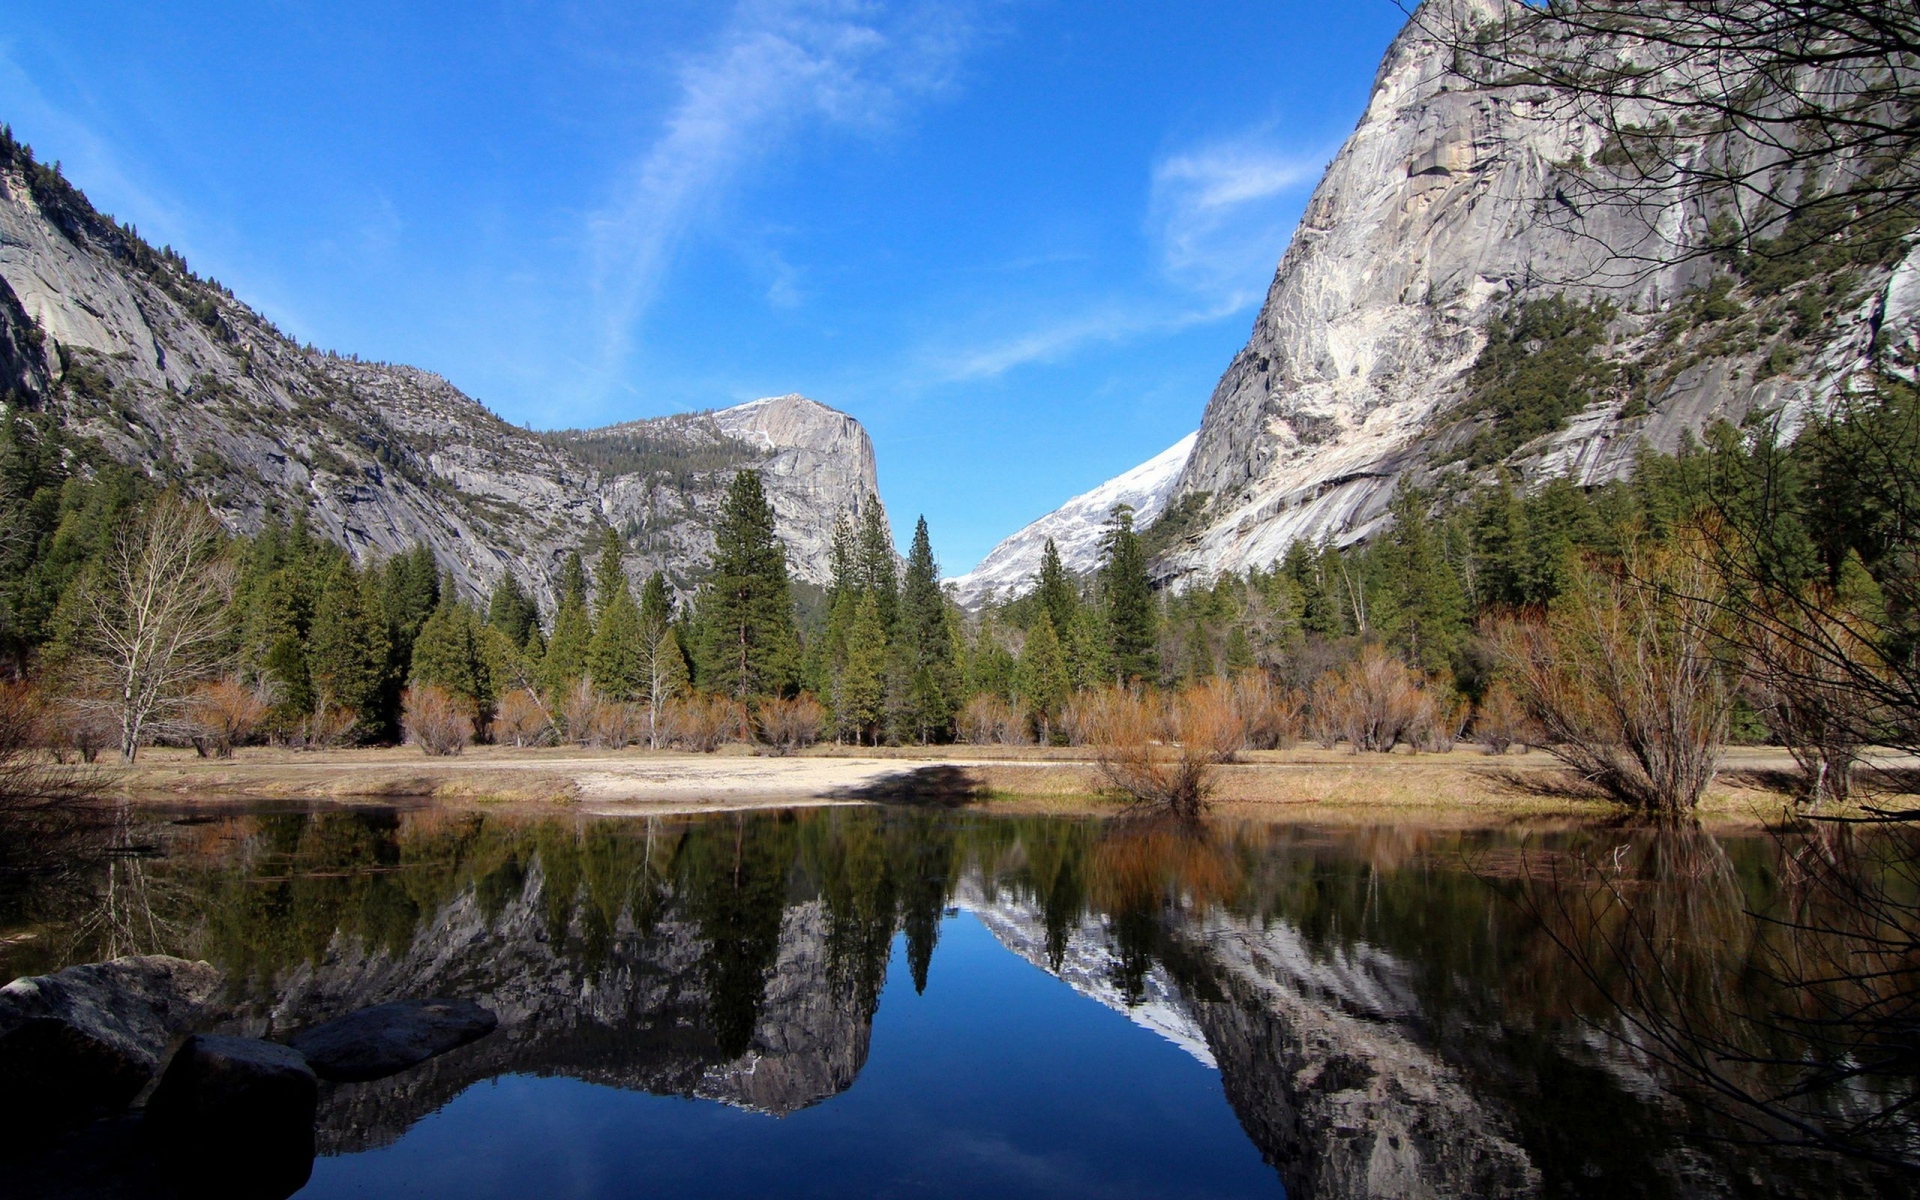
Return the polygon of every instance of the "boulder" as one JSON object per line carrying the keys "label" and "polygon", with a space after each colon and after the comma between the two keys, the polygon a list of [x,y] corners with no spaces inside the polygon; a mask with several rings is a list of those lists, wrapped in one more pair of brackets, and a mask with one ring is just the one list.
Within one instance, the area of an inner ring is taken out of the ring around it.
{"label": "boulder", "polygon": [[144,1127],[155,1154],[184,1193],[284,1197],[305,1184],[312,1167],[318,1084],[313,1070],[299,1052],[278,1042],[197,1034],[187,1039],[175,1054],[147,1104]]}
{"label": "boulder", "polygon": [[468,1000],[436,998],[393,1002],[362,1009],[300,1032],[291,1039],[291,1046],[305,1056],[320,1077],[337,1081],[367,1081],[391,1075],[492,1033],[497,1024],[495,1013]]}
{"label": "boulder", "polygon": [[200,1017],[219,983],[221,974],[209,964],[162,956],[137,956],[72,967],[51,975],[22,978],[0,988],[0,1131],[23,1135],[126,1106],[154,1075],[168,1043]]}

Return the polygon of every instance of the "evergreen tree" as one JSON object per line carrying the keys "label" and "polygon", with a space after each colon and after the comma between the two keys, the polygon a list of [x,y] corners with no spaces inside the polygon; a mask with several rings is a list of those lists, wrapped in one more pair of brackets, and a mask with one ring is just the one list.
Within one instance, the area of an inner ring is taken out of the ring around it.
{"label": "evergreen tree", "polygon": [[524,646],[530,633],[538,624],[538,606],[510,570],[502,575],[491,596],[488,609],[488,623],[506,635],[515,646]]}
{"label": "evergreen tree", "polygon": [[1048,615],[1057,637],[1072,626],[1078,606],[1077,592],[1062,563],[1054,539],[1048,538],[1045,543],[1036,592],[1037,606]]}
{"label": "evergreen tree", "polygon": [[368,583],[344,559],[334,567],[319,595],[309,646],[308,664],[318,709],[344,708],[357,714],[368,725],[380,719],[383,688],[389,677],[389,647],[385,616]]}
{"label": "evergreen tree", "polygon": [[1044,742],[1049,739],[1072,692],[1072,682],[1065,653],[1053,626],[1051,616],[1043,609],[1030,630],[1019,664],[1019,692],[1032,711]]}
{"label": "evergreen tree", "polygon": [[904,723],[921,743],[944,737],[949,733],[953,707],[950,697],[958,683],[953,662],[953,641],[948,625],[946,598],[940,589],[927,523],[923,516],[917,522],[900,599],[898,640],[909,681]]}
{"label": "evergreen tree", "polygon": [[884,627],[881,622],[875,597],[863,591],[856,604],[848,635],[846,663],[841,672],[835,702],[838,722],[843,732],[852,734],[857,744],[874,738],[883,717],[888,652]]}
{"label": "evergreen tree", "polygon": [[711,688],[740,698],[779,693],[790,687],[798,666],[799,650],[784,548],[775,532],[774,518],[756,471],[748,470],[737,473],[722,504],[712,571],[697,604],[702,633],[702,680]]}
{"label": "evergreen tree", "polygon": [[386,562],[382,579],[382,600],[387,619],[387,630],[395,678],[407,678],[414,639],[426,622],[437,609],[442,597],[440,575],[432,552],[423,542]]}
{"label": "evergreen tree", "polygon": [[594,573],[594,615],[597,621],[603,617],[613,603],[625,592],[629,605],[632,599],[624,568],[624,543],[616,531],[609,527],[604,530],[601,537],[601,550]]}
{"label": "evergreen tree", "polygon": [[843,511],[836,519],[830,550],[830,564],[831,578],[829,588],[828,607],[843,594],[859,591],[861,584],[859,563],[858,536],[847,513]]}
{"label": "evergreen tree", "polygon": [[857,556],[857,573],[861,590],[873,597],[882,627],[891,633],[896,623],[899,597],[894,545],[884,520],[877,496],[869,495],[863,509]]}
{"label": "evergreen tree", "polygon": [[1120,679],[1131,681],[1152,679],[1157,673],[1157,612],[1148,574],[1145,555],[1133,526],[1132,507],[1118,504],[1113,511],[1111,523],[1103,539],[1102,591],[1113,670]]}
{"label": "evergreen tree", "polygon": [[1110,638],[1102,612],[1092,604],[1082,604],[1074,616],[1066,646],[1070,676],[1076,689],[1092,688],[1111,683],[1115,677]]}
{"label": "evergreen tree", "polygon": [[539,672],[540,687],[555,698],[563,695],[587,672],[587,658],[593,635],[592,621],[587,602],[585,575],[578,552],[569,553],[563,567],[561,600],[555,615],[553,628]]}
{"label": "evergreen tree", "polygon": [[412,683],[441,687],[465,705],[478,726],[483,728],[491,719],[496,698],[490,649],[485,627],[472,608],[449,598],[443,601],[421,629],[414,642],[411,679]]}
{"label": "evergreen tree", "polygon": [[1006,700],[1013,700],[1016,690],[1016,661],[1004,645],[994,614],[990,610],[982,616],[967,662],[967,692],[972,695],[987,694]]}
{"label": "evergreen tree", "polygon": [[603,599],[587,654],[587,669],[596,689],[609,698],[625,701],[637,698],[646,691],[647,676],[644,651],[644,633],[640,610],[635,604],[623,575],[605,580]]}

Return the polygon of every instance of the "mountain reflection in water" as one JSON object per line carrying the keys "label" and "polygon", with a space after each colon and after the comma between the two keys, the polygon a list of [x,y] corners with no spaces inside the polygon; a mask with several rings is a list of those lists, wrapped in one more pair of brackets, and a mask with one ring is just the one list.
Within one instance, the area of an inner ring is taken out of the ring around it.
{"label": "mountain reflection in water", "polygon": [[[1600,858],[1647,881],[1634,895],[1682,928],[1700,1004],[1765,981],[1724,967],[1774,896],[1780,847],[1771,838],[1603,829],[1514,834],[1245,824],[1205,830],[894,807],[618,820],[543,819],[374,808],[173,818],[133,811],[104,836],[138,848],[6,899],[5,925],[36,924],[40,936],[0,950],[10,976],[136,951],[205,957],[227,970],[232,1008],[220,1030],[268,1037],[392,998],[469,996],[499,1013],[498,1033],[399,1076],[324,1090],[318,1135],[323,1156],[311,1188],[394,1185],[475,1195],[460,1148],[550,1139],[544,1162],[563,1162],[595,1128],[664,1190],[832,1192],[835,1186],[962,1195],[990,1182],[995,1193],[1258,1194],[1282,1182],[1291,1196],[1590,1196],[1902,1194],[1861,1169],[1718,1140],[1707,1113],[1674,1098],[1656,1062],[1607,1033],[1629,1031],[1566,952],[1595,928],[1554,898],[1583,884],[1550,864]],[[1055,1175],[1005,1166],[1022,1137],[1052,1149]],[[1673,885],[1677,859],[1715,863],[1706,884]],[[1043,970],[1132,1024],[1075,999]],[[621,1194],[618,1178],[582,1194]]]}

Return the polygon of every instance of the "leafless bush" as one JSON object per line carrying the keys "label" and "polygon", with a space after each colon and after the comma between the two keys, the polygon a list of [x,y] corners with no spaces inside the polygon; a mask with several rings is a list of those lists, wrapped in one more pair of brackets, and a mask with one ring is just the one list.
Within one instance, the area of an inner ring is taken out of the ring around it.
{"label": "leafless bush", "polygon": [[1473,714],[1472,727],[1476,739],[1490,755],[1504,755],[1516,743],[1525,743],[1529,735],[1526,710],[1511,687],[1503,680],[1496,680],[1488,688],[1477,711]]}
{"label": "leafless bush", "polygon": [[63,764],[72,756],[87,764],[94,763],[100,751],[115,744],[120,731],[111,702],[81,695],[60,697],[43,704],[37,724],[39,740],[51,753],[57,762]]}
{"label": "leafless bush", "polygon": [[593,746],[606,749],[623,749],[648,737],[649,730],[648,709],[645,705],[597,697],[587,722],[586,741]]}
{"label": "leafless bush", "polygon": [[1315,685],[1311,701],[1316,739],[1329,748],[1343,738],[1353,751],[1389,752],[1403,739],[1410,739],[1423,716],[1431,720],[1430,699],[1423,694],[1421,677],[1398,658],[1377,645],[1367,645],[1358,657],[1337,670],[1327,671]]}
{"label": "leafless bush", "polygon": [[1805,777],[1807,799],[1814,804],[1849,799],[1855,770],[1864,748],[1889,724],[1876,688],[1861,688],[1860,677],[1883,678],[1882,660],[1871,626],[1829,588],[1821,586],[1793,598],[1793,603],[1757,603],[1747,610],[1739,632],[1748,660],[1747,692],[1800,766]]}
{"label": "leafless bush", "polygon": [[1714,651],[1714,620],[1725,609],[1722,587],[1696,538],[1682,538],[1671,548],[1633,554],[1618,570],[1584,565],[1547,615],[1507,623],[1496,640],[1502,659],[1528,709],[1544,730],[1545,747],[1580,775],[1623,804],[1661,816],[1691,810],[1716,774],[1730,712],[1730,693]]}
{"label": "leafless bush", "polygon": [[1299,691],[1279,685],[1264,671],[1247,671],[1236,677],[1233,684],[1234,704],[1246,727],[1246,749],[1284,749],[1293,745],[1301,736],[1305,698]]}
{"label": "leafless bush", "polygon": [[493,737],[497,743],[521,747],[543,744],[554,733],[553,715],[529,688],[517,687],[500,697],[492,726]]}
{"label": "leafless bush", "polygon": [[700,752],[710,752],[729,741],[743,741],[750,737],[751,719],[744,706],[736,700],[722,695],[700,695],[696,694],[675,700],[666,706],[667,722],[672,741],[688,749]]}
{"label": "leafless bush", "polygon": [[62,756],[49,763],[37,751],[49,741],[49,720],[57,706],[48,704],[44,696],[28,684],[0,682],[0,813],[50,808],[89,795],[96,788],[91,776],[68,767]]}
{"label": "leafless bush", "polygon": [[803,694],[791,700],[774,697],[763,700],[755,717],[762,742],[776,753],[784,755],[813,744],[818,740],[827,718],[826,710],[809,694]]}
{"label": "leafless bush", "polygon": [[1457,694],[1451,685],[1443,681],[1429,678],[1421,689],[1418,707],[1407,729],[1407,740],[1414,749],[1421,752],[1448,753],[1463,735],[1472,710],[1470,702]]}
{"label": "leafless bush", "polygon": [[271,699],[262,688],[249,687],[233,675],[201,686],[189,699],[186,712],[186,724],[189,737],[200,756],[230,757],[235,746],[249,740],[265,719],[271,706]]}
{"label": "leafless bush", "polygon": [[[1213,788],[1215,769],[1244,741],[1245,725],[1233,707],[1230,687],[1195,687],[1163,704],[1151,694],[1116,686],[1081,695],[1079,720],[1103,782],[1138,805],[1190,820],[1199,817]],[[1174,738],[1171,744],[1163,740],[1163,733]]]}
{"label": "leafless bush", "polygon": [[430,685],[416,685],[403,692],[402,726],[407,742],[419,745],[428,756],[447,756],[460,754],[473,736],[473,723],[466,706],[444,689]]}
{"label": "leafless bush", "polygon": [[559,706],[559,714],[566,738],[578,745],[584,746],[589,743],[600,699],[590,679],[583,678],[576,681],[563,697]]}
{"label": "leafless bush", "polygon": [[1022,704],[1005,702],[995,695],[981,693],[968,701],[956,718],[956,731],[960,741],[976,745],[1025,745],[1032,741],[1030,716]]}
{"label": "leafless bush", "polygon": [[295,749],[324,750],[346,745],[352,738],[359,724],[358,715],[352,710],[341,707],[330,707],[309,714],[300,724],[293,738]]}

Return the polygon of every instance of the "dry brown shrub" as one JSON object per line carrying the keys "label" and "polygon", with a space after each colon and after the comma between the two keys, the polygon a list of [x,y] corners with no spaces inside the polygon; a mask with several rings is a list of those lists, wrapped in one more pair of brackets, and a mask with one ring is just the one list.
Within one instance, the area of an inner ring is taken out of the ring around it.
{"label": "dry brown shrub", "polygon": [[1471,722],[1475,738],[1488,754],[1503,755],[1515,744],[1526,744],[1531,736],[1526,710],[1511,687],[1503,680],[1496,680],[1488,688]]}
{"label": "dry brown shrub", "polygon": [[647,738],[649,731],[649,709],[644,705],[597,697],[587,722],[585,742],[595,747],[607,749],[623,749]]}
{"label": "dry brown shrub", "polygon": [[[1245,729],[1232,707],[1229,689],[1193,688],[1164,706],[1155,695],[1116,686],[1079,696],[1079,719],[1103,782],[1138,805],[1189,820],[1199,817],[1212,790],[1215,767],[1239,745]],[[1172,745],[1162,740],[1163,731],[1174,736]]]}
{"label": "dry brown shrub", "polygon": [[419,745],[428,756],[445,756],[460,754],[473,736],[473,722],[464,705],[444,689],[429,684],[407,688],[402,697],[403,709],[402,726],[406,741]]}
{"label": "dry brown shrub", "polygon": [[359,717],[351,710],[340,707],[333,707],[310,714],[302,720],[292,740],[295,748],[314,750],[332,749],[347,744],[353,737],[359,725]]}
{"label": "dry brown shrub", "polygon": [[533,692],[526,688],[515,688],[500,698],[492,725],[492,734],[496,743],[522,747],[543,744],[554,734],[553,716]]}
{"label": "dry brown shrub", "polygon": [[1340,668],[1326,672],[1314,686],[1312,697],[1312,726],[1316,739],[1329,749],[1342,739],[1355,751],[1389,752],[1403,739],[1410,739],[1424,715],[1433,724],[1430,700],[1423,693],[1421,676],[1396,657],[1377,645],[1367,645],[1358,657]]}
{"label": "dry brown shrub", "polygon": [[784,755],[813,744],[819,739],[827,718],[826,710],[811,694],[803,693],[794,699],[770,698],[763,701],[755,718],[763,743],[778,754]]}
{"label": "dry brown shrub", "polygon": [[1030,715],[1023,704],[1007,702],[994,695],[982,693],[968,701],[956,718],[956,731],[960,741],[976,745],[1025,745],[1032,741]]}
{"label": "dry brown shrub", "polygon": [[1430,678],[1421,689],[1419,705],[1406,733],[1409,744],[1417,751],[1432,753],[1448,753],[1463,735],[1472,712],[1471,702],[1459,695],[1448,682]]}
{"label": "dry brown shrub", "polygon": [[1246,749],[1288,749],[1298,740],[1302,732],[1305,698],[1298,690],[1278,685],[1265,671],[1245,671],[1234,679],[1234,703],[1246,726]]}
{"label": "dry brown shrub", "polygon": [[87,696],[64,696],[39,704],[36,725],[38,739],[52,754],[58,763],[65,763],[71,755],[88,764],[94,763],[101,750],[116,744],[120,731],[110,703]]}
{"label": "dry brown shrub", "polygon": [[1716,774],[1731,709],[1731,695],[1716,650],[1715,623],[1724,609],[1724,588],[1695,534],[1666,549],[1635,553],[1618,569],[1582,566],[1546,616],[1508,622],[1497,630],[1500,656],[1529,711],[1542,726],[1546,748],[1585,779],[1629,807],[1664,816],[1691,810]]}
{"label": "dry brown shrub", "polygon": [[189,698],[186,709],[187,732],[200,756],[230,757],[235,746],[249,740],[265,719],[271,706],[271,699],[263,688],[247,686],[236,677],[230,675],[201,686]]}
{"label": "dry brown shrub", "polygon": [[1802,770],[1809,802],[1845,801],[1851,796],[1854,772],[1865,748],[1888,729],[1883,682],[1891,675],[1872,624],[1830,587],[1822,585],[1753,605],[1741,630],[1747,662],[1747,692]]}
{"label": "dry brown shrub", "polygon": [[729,741],[746,741],[750,736],[752,725],[750,715],[740,702],[722,695],[696,695],[675,700],[666,707],[666,723],[671,741],[688,749],[700,752],[710,752]]}
{"label": "dry brown shrub", "polygon": [[584,678],[575,682],[562,698],[559,707],[559,717],[566,739],[582,746],[589,744],[600,699],[590,680]]}

